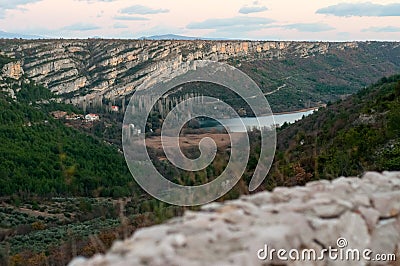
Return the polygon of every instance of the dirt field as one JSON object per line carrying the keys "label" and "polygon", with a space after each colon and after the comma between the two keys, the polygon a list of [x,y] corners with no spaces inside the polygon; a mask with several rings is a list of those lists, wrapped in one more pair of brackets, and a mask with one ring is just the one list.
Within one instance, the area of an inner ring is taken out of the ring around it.
{"label": "dirt field", "polygon": [[[198,147],[200,141],[204,138],[208,137],[213,139],[218,147],[218,151],[224,151],[230,147],[230,139],[229,134],[215,133],[205,133],[201,134],[189,134],[180,136],[179,140],[180,146],[183,151],[188,150],[194,147]],[[160,136],[152,137],[146,138],[146,146],[155,150],[159,153],[163,153],[163,150]],[[163,155],[158,158],[163,159]]]}

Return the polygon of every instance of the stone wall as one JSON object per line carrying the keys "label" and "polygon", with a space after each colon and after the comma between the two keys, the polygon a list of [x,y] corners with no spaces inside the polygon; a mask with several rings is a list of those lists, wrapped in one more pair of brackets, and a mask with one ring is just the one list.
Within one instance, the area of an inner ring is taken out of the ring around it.
{"label": "stone wall", "polygon": [[[239,199],[222,203],[212,203],[202,207],[202,211],[196,212],[187,211],[183,217],[175,218],[164,224],[138,230],[128,240],[116,242],[106,255],[97,255],[89,260],[77,258],[71,262],[70,266],[97,265],[246,265],[400,265],[393,262],[366,261],[361,255],[360,261],[347,261],[326,259],[321,261],[279,261],[275,253],[275,260],[259,260],[257,252],[261,257],[266,255],[259,249],[270,249],[300,250],[311,249],[316,251],[318,256],[322,250],[331,247],[343,251],[356,248],[361,252],[368,249],[372,250],[372,254],[366,253],[367,257],[374,258],[376,254],[395,254],[400,263],[400,172],[384,172],[383,174],[368,172],[361,178],[341,178],[331,181],[322,180],[309,183],[303,187],[278,187],[272,192],[263,192],[249,196],[244,196]],[[341,250],[338,245],[345,246]]]}

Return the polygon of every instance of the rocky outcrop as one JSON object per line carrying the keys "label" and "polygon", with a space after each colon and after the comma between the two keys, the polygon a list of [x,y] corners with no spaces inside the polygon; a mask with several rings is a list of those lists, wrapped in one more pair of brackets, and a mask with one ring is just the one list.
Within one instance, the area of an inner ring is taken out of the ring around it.
{"label": "rocky outcrop", "polygon": [[[276,265],[386,265],[391,263],[374,261],[376,254],[393,255],[400,259],[400,172],[384,172],[383,174],[368,172],[361,178],[341,178],[331,181],[317,181],[309,183],[303,187],[278,187],[272,192],[264,192],[223,203],[212,203],[202,207],[202,211],[196,212],[187,211],[182,217],[174,219],[164,224],[138,230],[131,238],[116,242],[106,255],[97,255],[89,260],[77,258],[71,262],[70,266],[98,265]],[[323,249],[330,248],[344,251],[357,249],[361,252],[372,250],[366,257],[361,256],[360,260],[354,260],[348,256],[351,260],[329,258],[326,250],[324,260],[282,261],[275,255],[274,259],[266,258],[264,250],[278,249],[305,251],[314,250],[319,257]]]}
{"label": "rocky outcrop", "polygon": [[[143,40],[113,40],[90,39],[86,40],[0,40],[0,53],[20,62],[7,65],[5,71],[13,78],[20,77],[23,68],[27,77],[47,87],[70,103],[81,104],[85,101],[101,103],[103,98],[114,99],[129,95],[154,73],[165,70],[169,72],[185,66],[188,62],[200,59],[205,60],[224,61],[240,68],[257,81],[264,91],[271,91],[284,84],[289,84],[286,89],[279,92],[291,95],[296,91],[305,91],[303,102],[308,99],[331,81],[338,86],[355,79],[351,77],[353,72],[364,86],[385,75],[392,75],[400,69],[399,43],[353,42],[334,43],[320,42],[268,41],[211,41],[197,40],[189,41],[167,40],[163,41]],[[298,81],[295,77],[304,75],[311,80],[318,80],[303,69],[302,64],[314,66],[311,71],[323,71],[322,85]],[[271,62],[271,69],[277,70],[270,74],[270,66],[262,68],[259,73],[256,69],[266,61]],[[290,67],[299,60],[309,60],[300,62],[295,71]],[[364,77],[364,73],[371,73],[369,77]],[[346,81],[334,81],[345,77]],[[317,56],[323,56],[316,60],[312,60]],[[361,75],[357,72],[365,68]],[[291,73],[284,72],[290,69]]]}
{"label": "rocky outcrop", "polygon": [[22,41],[22,43],[3,43],[1,48],[2,52],[11,57],[21,59],[28,76],[38,82],[48,87],[57,94],[67,94],[76,91],[76,100],[83,94],[90,94],[89,99],[103,94],[106,98],[112,98],[131,93],[146,77],[155,71],[159,71],[166,68],[176,68],[180,63],[199,59],[220,61],[232,58],[244,58],[248,59],[265,58],[279,58],[288,53],[295,53],[303,56],[316,53],[326,53],[331,44],[283,42],[242,42],[238,41],[226,42],[198,41],[149,41],[143,40],[121,41],[99,40],[66,40],[64,41]]}
{"label": "rocky outcrop", "polygon": [[21,65],[21,62],[11,62],[9,63],[4,65],[2,71],[4,76],[10,78],[17,80],[24,74],[24,71]]}
{"label": "rocky outcrop", "polygon": [[7,95],[13,99],[16,99],[16,94],[20,89],[22,78],[24,71],[19,60],[5,64],[1,69],[0,74],[0,90],[1,92],[5,92]]}

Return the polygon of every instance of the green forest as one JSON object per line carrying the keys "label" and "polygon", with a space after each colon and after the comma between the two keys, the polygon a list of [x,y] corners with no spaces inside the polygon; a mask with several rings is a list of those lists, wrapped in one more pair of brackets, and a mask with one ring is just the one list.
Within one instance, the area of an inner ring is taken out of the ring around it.
{"label": "green forest", "polygon": [[124,158],[115,146],[106,143],[99,139],[66,126],[60,121],[56,120],[50,115],[50,111],[59,110],[80,112],[73,107],[49,100],[53,95],[45,88],[32,83],[22,84],[21,89],[16,95],[18,100],[11,99],[4,93],[0,93],[0,139],[0,155],[2,159],[0,163],[0,196],[15,194],[28,195],[37,195],[49,197],[56,196],[104,196],[119,197],[131,195],[136,191],[133,180],[126,166]]}
{"label": "green forest", "polygon": [[400,74],[386,78],[383,78],[375,84],[364,89],[342,101],[331,104],[315,113],[292,125],[283,125],[278,134],[278,146],[274,164],[268,180],[270,188],[277,185],[294,185],[303,184],[307,181],[321,179],[332,179],[342,176],[358,176],[367,171],[400,170]]}
{"label": "green forest", "polygon": [[[99,132],[80,131],[65,125],[61,121],[53,119],[49,113],[54,110],[62,110],[79,113],[73,106],[57,103],[48,99],[53,97],[46,88],[29,83],[22,84],[22,88],[17,94],[18,102],[10,98],[3,93],[0,99],[0,131],[1,137],[0,152],[3,159],[0,164],[0,195],[5,196],[14,194],[48,196],[89,196],[118,197],[141,194],[129,172],[119,147],[105,142]],[[274,164],[264,187],[270,189],[277,185],[293,185],[316,179],[330,179],[340,176],[358,175],[368,170],[400,170],[400,145],[399,141],[400,109],[400,75],[384,78],[377,83],[364,89],[342,101],[334,103],[293,125],[285,125],[278,131],[278,145]],[[253,141],[251,157],[251,162],[257,159],[258,132],[253,132],[250,136]],[[213,164],[213,171],[208,174],[208,179],[214,178],[213,173],[220,173],[226,165],[219,162]],[[179,173],[170,166],[156,162],[164,173]],[[249,176],[253,170],[251,164],[244,175]],[[170,176],[173,180],[182,178]]]}

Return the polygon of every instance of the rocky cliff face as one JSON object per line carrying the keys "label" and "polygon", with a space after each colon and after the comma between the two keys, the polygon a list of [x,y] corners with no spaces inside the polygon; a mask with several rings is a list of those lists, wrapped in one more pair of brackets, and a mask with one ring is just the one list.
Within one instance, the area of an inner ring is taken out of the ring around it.
{"label": "rocky cliff face", "polygon": [[[239,66],[241,62],[250,62],[260,60],[281,60],[289,57],[294,58],[307,58],[322,54],[337,53],[348,51],[356,53],[365,53],[365,48],[376,44],[351,42],[345,43],[304,42],[218,41],[159,41],[137,40],[39,40],[35,41],[21,40],[1,40],[0,45],[0,53],[18,60],[20,62],[8,66],[4,71],[10,76],[17,78],[22,74],[22,68],[28,77],[46,86],[55,93],[63,96],[72,103],[78,103],[84,100],[98,100],[104,97],[111,99],[132,93],[138,85],[156,71],[171,71],[179,68],[187,62],[198,59],[221,61],[228,61]],[[399,43],[384,43],[386,51],[398,50]]]}
{"label": "rocky cliff face", "polygon": [[[222,203],[214,203],[204,206],[200,212],[186,212],[183,217],[174,219],[165,224],[138,230],[130,239],[116,242],[106,255],[97,255],[89,260],[78,258],[71,262],[70,266],[99,265],[249,265],[396,265],[393,257],[385,262],[375,260],[377,254],[394,255],[400,260],[400,172],[386,172],[382,174],[370,172],[365,174],[362,178],[341,178],[331,181],[317,181],[309,183],[305,186],[292,188],[278,187],[272,192],[265,192]],[[273,261],[260,249],[265,249],[267,244],[269,251],[283,249],[289,252],[292,249],[301,250],[314,250],[319,258],[323,249],[336,249],[338,253],[356,249],[361,252],[371,250],[367,257],[360,256],[359,260],[345,259],[331,259],[326,250],[324,260],[305,259],[297,261],[291,260],[285,261],[279,260],[275,252]]]}
{"label": "rocky cliff face", "polygon": [[3,71],[3,76],[14,79],[18,80],[24,73],[23,69],[21,66],[21,62],[11,62],[3,66],[2,73]]}

